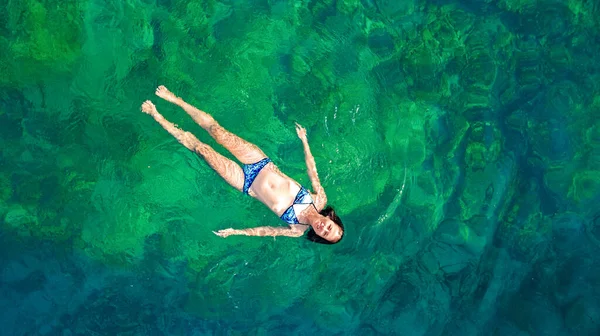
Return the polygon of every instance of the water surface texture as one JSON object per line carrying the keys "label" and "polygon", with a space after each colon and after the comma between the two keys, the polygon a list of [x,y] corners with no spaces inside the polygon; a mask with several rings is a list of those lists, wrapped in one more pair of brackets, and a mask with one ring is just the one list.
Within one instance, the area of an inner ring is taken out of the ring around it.
{"label": "water surface texture", "polygon": [[[600,3],[592,0],[437,0],[203,0],[5,0],[0,2],[0,321],[1,335],[599,335],[600,326]],[[310,188],[301,144],[294,131],[294,121],[306,127],[323,186],[346,227],[344,241],[332,247],[294,238],[216,237],[212,230],[285,225],[261,203],[232,189],[201,159],[189,152],[139,108],[144,99],[152,99],[165,117],[227,155],[185,112],[153,95],[160,84],[212,115],[226,128],[261,147],[284,172]]]}

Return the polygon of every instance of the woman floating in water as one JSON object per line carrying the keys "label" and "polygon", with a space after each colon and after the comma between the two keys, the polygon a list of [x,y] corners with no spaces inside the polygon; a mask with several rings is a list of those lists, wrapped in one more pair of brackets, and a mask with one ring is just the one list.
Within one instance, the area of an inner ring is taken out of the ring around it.
{"label": "woman floating in water", "polygon": [[182,108],[219,143],[244,164],[242,168],[231,160],[221,155],[208,145],[200,141],[193,135],[178,128],[162,116],[151,101],[147,101],[142,104],[142,111],[150,115],[165,129],[187,148],[203,157],[210,166],[234,188],[257,199],[267,206],[283,220],[288,223],[290,227],[261,227],[245,229],[225,229],[213,233],[224,238],[231,235],[300,237],[308,230],[307,238],[312,241],[325,244],[333,244],[340,241],[344,233],[343,225],[331,207],[324,208],[327,202],[327,197],[319,180],[314,159],[310,151],[305,129],[296,122],[296,131],[303,144],[308,172],[315,194],[311,194],[307,189],[280,171],[277,167],[256,145],[252,144],[224,129],[213,117],[178,98],[164,86],[159,86],[156,91],[156,95]]}

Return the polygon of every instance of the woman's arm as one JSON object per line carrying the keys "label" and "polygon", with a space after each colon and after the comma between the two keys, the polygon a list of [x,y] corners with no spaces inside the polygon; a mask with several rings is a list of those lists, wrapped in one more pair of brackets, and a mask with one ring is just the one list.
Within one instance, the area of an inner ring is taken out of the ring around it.
{"label": "woman's arm", "polygon": [[319,179],[316,167],[316,163],[310,149],[306,135],[306,130],[300,125],[296,122],[296,129],[297,133],[303,144],[304,151],[306,164],[309,177],[310,178],[313,190],[316,194],[315,205],[318,209],[322,209],[326,205],[327,201],[327,197]]}
{"label": "woman's arm", "polygon": [[239,229],[241,230],[231,228],[220,230],[214,233],[219,236],[225,238],[231,235],[261,236],[278,236],[299,237],[303,235],[304,231],[297,228],[293,226],[287,228],[283,227],[276,227],[264,226],[262,227],[251,228],[245,229]]}

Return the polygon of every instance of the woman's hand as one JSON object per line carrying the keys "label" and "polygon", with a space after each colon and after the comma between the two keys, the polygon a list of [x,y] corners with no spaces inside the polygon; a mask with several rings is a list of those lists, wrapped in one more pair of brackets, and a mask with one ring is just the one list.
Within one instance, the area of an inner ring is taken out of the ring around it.
{"label": "woman's hand", "polygon": [[306,133],[306,129],[296,122],[295,124],[296,126],[296,131],[298,136],[302,141],[306,141],[307,139]]}
{"label": "woman's hand", "polygon": [[234,232],[237,230],[230,228],[226,229],[225,229],[217,231],[217,232],[214,231],[212,232],[218,236],[225,238],[236,233]]}

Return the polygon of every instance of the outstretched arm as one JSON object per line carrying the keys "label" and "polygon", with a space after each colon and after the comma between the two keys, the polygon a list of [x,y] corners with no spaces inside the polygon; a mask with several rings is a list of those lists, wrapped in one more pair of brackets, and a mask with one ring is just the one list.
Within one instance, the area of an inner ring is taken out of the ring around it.
{"label": "outstretched arm", "polygon": [[300,125],[296,122],[296,129],[298,136],[301,140],[303,144],[306,164],[309,177],[310,178],[313,190],[316,194],[315,205],[319,210],[323,208],[327,202],[327,197],[319,179],[314,158],[311,152],[306,135],[306,130]]}
{"label": "outstretched arm", "polygon": [[276,227],[265,226],[261,227],[243,229],[239,230],[231,228],[217,231],[213,233],[224,238],[233,235],[260,236],[279,236],[298,237],[303,236],[304,230],[300,229],[295,226],[287,227]]}

